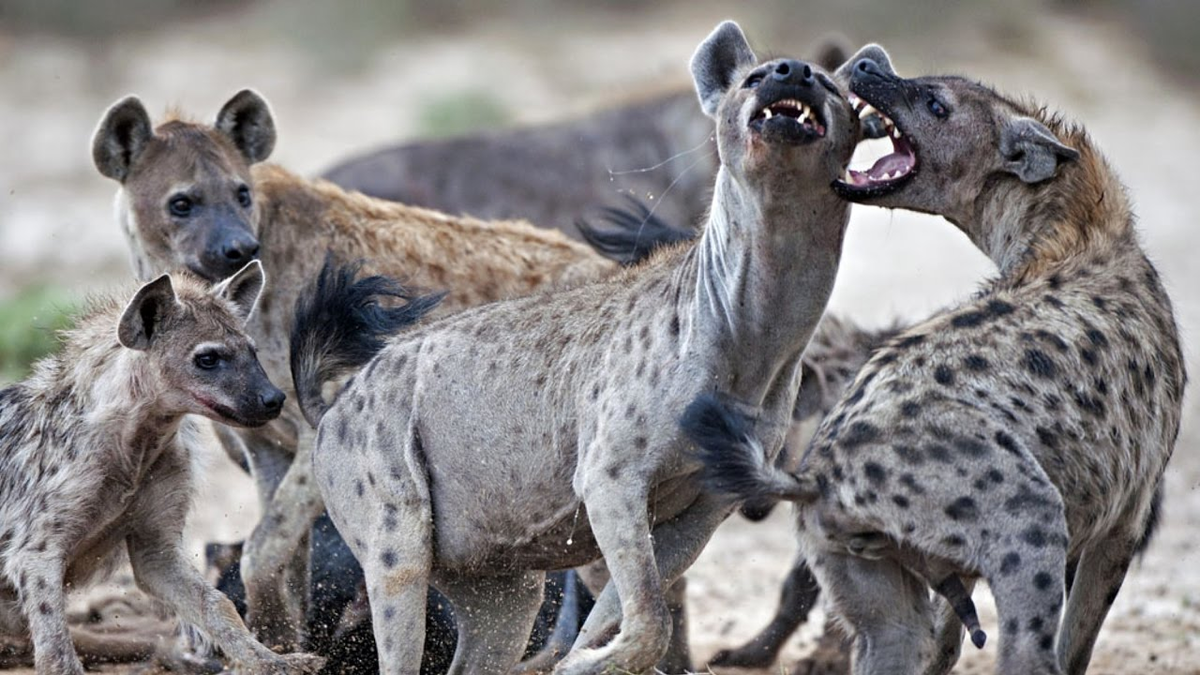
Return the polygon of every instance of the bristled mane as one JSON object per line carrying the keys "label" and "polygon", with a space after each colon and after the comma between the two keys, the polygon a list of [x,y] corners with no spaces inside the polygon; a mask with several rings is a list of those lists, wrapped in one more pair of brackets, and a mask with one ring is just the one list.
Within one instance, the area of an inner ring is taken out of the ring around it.
{"label": "bristled mane", "polygon": [[1125,188],[1082,126],[1030,100],[1010,102],[1015,110],[1042,123],[1065,145],[1079,152],[1078,159],[1061,163],[1056,177],[1039,186],[1036,203],[1026,216],[1040,225],[1030,246],[1028,255],[1015,276],[1018,283],[1038,276],[1048,268],[1071,257],[1111,248],[1131,235],[1133,216]]}

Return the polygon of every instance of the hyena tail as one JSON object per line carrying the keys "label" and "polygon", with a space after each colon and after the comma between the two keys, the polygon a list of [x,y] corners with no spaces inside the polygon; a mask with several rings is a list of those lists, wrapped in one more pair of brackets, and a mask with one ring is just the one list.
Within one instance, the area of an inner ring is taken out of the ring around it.
{"label": "hyena tail", "polygon": [[[365,365],[385,346],[389,337],[418,321],[435,307],[446,294],[417,295],[393,279],[381,275],[356,279],[363,263],[339,265],[329,255],[317,280],[297,301],[290,343],[290,365],[298,401],[305,419],[315,428],[330,406],[321,395],[325,384]],[[379,302],[389,300],[385,306]]]}
{"label": "hyena tail", "polygon": [[701,480],[709,491],[734,497],[740,501],[774,499],[805,503],[815,501],[820,494],[815,481],[806,476],[792,474],[776,466],[753,435],[754,419],[742,411],[747,407],[726,396],[715,393],[703,393],[688,406],[680,420],[681,429],[698,448],[696,455],[703,465]]}
{"label": "hyena tail", "polygon": [[987,637],[986,633],[982,630],[975,606],[970,594],[966,589],[958,575],[949,575],[933,589],[946,599],[970,635],[972,642],[978,649],[982,649],[986,643]]}
{"label": "hyena tail", "polygon": [[576,225],[584,239],[601,254],[626,266],[634,265],[647,258],[660,247],[684,241],[689,241],[699,236],[696,231],[674,227],[655,215],[646,204],[632,197],[625,208],[608,207],[601,211],[601,219],[611,226],[603,229],[598,228],[589,221],[577,220]]}

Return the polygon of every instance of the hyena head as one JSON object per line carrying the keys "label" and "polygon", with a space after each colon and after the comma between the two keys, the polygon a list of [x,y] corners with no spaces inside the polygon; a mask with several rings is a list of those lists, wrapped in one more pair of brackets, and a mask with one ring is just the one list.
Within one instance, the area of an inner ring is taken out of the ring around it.
{"label": "hyena head", "polygon": [[909,209],[946,216],[962,227],[982,190],[1008,181],[1033,185],[1054,178],[1060,165],[1078,158],[1078,152],[1062,143],[1053,132],[1035,118],[1038,113],[976,82],[957,76],[937,76],[906,79],[896,75],[886,52],[877,45],[869,45],[849,60],[837,77],[848,85],[856,111],[865,114],[880,114],[893,150],[865,171],[850,170],[835,185],[835,190],[849,200],[880,206]]}
{"label": "hyena head", "polygon": [[232,276],[211,287],[182,275],[163,275],[142,287],[125,308],[118,323],[117,337],[122,347],[142,352],[147,362],[144,372],[153,373],[154,383],[144,383],[157,391],[157,403],[165,414],[198,414],[222,423],[243,427],[258,426],[278,417],[286,395],[270,382],[258,361],[254,345],[244,330],[264,285],[264,275],[260,261],[252,261]]}
{"label": "hyena head", "polygon": [[691,61],[691,68],[703,112],[716,120],[718,149],[723,167],[739,183],[793,192],[798,175],[826,186],[837,178],[848,161],[859,135],[859,120],[833,80],[818,67],[793,59],[781,58],[758,63],[737,23],[724,22],[699,46]]}
{"label": "hyena head", "polygon": [[100,173],[120,183],[117,201],[118,217],[129,240],[135,271],[142,280],[170,271],[185,269],[212,283],[226,278],[257,257],[259,216],[255,203],[250,165],[268,158],[275,142],[274,123],[267,103],[254,91],[241,90],[222,107],[213,126],[172,119],[154,129],[141,100],[131,95],[117,102],[105,113],[94,135],[92,149],[94,162]]}

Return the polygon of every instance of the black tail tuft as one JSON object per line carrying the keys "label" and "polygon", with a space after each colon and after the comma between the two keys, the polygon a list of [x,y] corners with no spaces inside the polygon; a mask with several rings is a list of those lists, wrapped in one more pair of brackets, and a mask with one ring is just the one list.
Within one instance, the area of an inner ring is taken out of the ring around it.
{"label": "black tail tuft", "polygon": [[680,420],[681,429],[698,448],[697,455],[704,464],[702,480],[708,490],[742,499],[752,499],[761,495],[762,487],[759,477],[762,460],[758,456],[761,452],[752,438],[753,420],[736,409],[734,402],[726,396],[716,393],[705,393],[698,396],[685,410]]}
{"label": "black tail tuft", "polygon": [[661,246],[692,240],[697,236],[697,232],[672,226],[654,214],[646,204],[630,196],[629,203],[625,208],[607,207],[602,210],[602,219],[613,227],[599,229],[586,220],[578,220],[576,224],[585,240],[601,254],[626,266],[641,262]]}
{"label": "black tail tuft", "polygon": [[[445,292],[418,296],[395,280],[384,276],[372,276],[355,280],[362,266],[361,262],[338,266],[329,254],[317,280],[297,302],[291,337],[291,369],[298,400],[306,420],[315,428],[328,407],[321,395],[322,385],[349,370],[364,367],[386,344],[387,338],[418,321],[435,307],[444,296]],[[406,301],[394,307],[380,305],[382,297]]]}

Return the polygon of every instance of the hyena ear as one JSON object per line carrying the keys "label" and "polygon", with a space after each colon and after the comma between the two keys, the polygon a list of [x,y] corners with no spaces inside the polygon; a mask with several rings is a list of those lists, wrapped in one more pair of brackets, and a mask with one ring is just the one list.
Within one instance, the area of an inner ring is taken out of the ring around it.
{"label": "hyena ear", "polygon": [[731,85],[734,75],[740,70],[755,63],[756,59],[740,27],[734,21],[724,21],[699,46],[691,59],[690,66],[703,112],[711,117],[715,117],[720,100]]}
{"label": "hyena ear", "polygon": [[177,303],[177,299],[170,277],[165,274],[141,287],[125,308],[118,325],[117,336],[121,345],[132,350],[146,350],[156,336],[164,318],[170,313]]}
{"label": "hyena ear", "polygon": [[833,71],[834,79],[843,85],[848,85],[855,64],[863,59],[869,59],[873,61],[885,72],[891,75],[896,75],[888,54],[883,47],[875,43],[870,43],[861,48],[854,54],[840,63],[838,67]]}
{"label": "hyena ear", "polygon": [[1061,143],[1047,127],[1032,118],[1022,117],[1007,121],[1001,130],[999,150],[1004,162],[1004,169],[1015,175],[1025,183],[1034,184],[1051,178],[1055,175],[1060,162],[1076,160],[1080,156],[1077,151]]}
{"label": "hyena ear", "polygon": [[221,109],[217,117],[215,128],[229,137],[239,149],[250,165],[265,160],[272,152],[276,139],[275,124],[268,104],[256,91],[245,89],[235,94]]}
{"label": "hyena ear", "polygon": [[851,46],[847,38],[841,34],[832,33],[822,37],[817,43],[813,52],[813,61],[823,69],[831,73],[845,63],[849,57]]}
{"label": "hyena ear", "polygon": [[151,120],[141,101],[133,95],[124,98],[114,104],[106,111],[93,135],[92,152],[94,164],[102,175],[123,183],[128,176],[133,164],[153,135]]}
{"label": "hyena ear", "polygon": [[265,274],[260,260],[253,260],[236,273],[214,286],[211,292],[214,296],[220,297],[229,301],[233,304],[236,315],[242,320],[243,324],[247,322],[253,313],[265,285]]}

